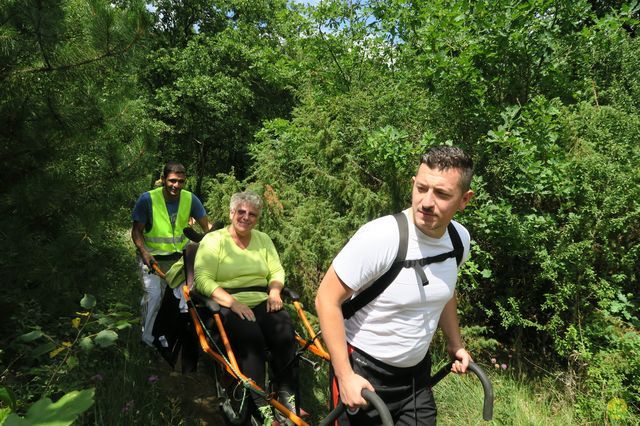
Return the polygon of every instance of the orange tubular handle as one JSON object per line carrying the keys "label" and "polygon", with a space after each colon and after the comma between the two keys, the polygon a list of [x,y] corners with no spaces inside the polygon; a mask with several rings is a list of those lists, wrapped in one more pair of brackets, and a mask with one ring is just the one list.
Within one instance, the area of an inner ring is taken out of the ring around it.
{"label": "orange tubular handle", "polygon": [[287,417],[293,423],[298,426],[309,426],[308,424],[294,413],[292,412],[286,407],[277,400],[275,399],[268,399],[268,402],[275,408]]}
{"label": "orange tubular handle", "polygon": [[[190,309],[189,312],[194,324],[200,345],[204,352],[205,352],[214,358],[222,364],[226,366],[226,363],[223,357],[211,349],[208,343],[203,329],[194,309]],[[183,285],[182,289],[186,302],[189,303],[191,299],[190,300],[189,290],[187,285]],[[227,372],[229,372],[232,376],[236,377],[235,373],[228,367],[226,367]]]}
{"label": "orange tubular handle", "polygon": [[[238,377],[230,366],[228,366],[226,360],[219,354],[210,347],[204,331],[197,315],[194,309],[190,309],[189,312],[194,324],[200,345],[204,352],[211,356],[225,366],[226,371],[234,377]],[[187,304],[191,300],[189,292],[190,291],[187,285],[183,285],[182,290]],[[231,350],[230,346],[224,346],[228,353],[231,353],[230,361],[232,362],[232,366],[238,370],[235,358]],[[228,338],[227,343],[228,345]]]}
{"label": "orange tubular handle", "polygon": [[227,335],[222,323],[222,321],[219,313],[213,314],[219,332],[230,363],[235,369],[239,370],[239,368],[232,349]]}
{"label": "orange tubular handle", "polygon": [[323,347],[321,343],[308,320],[304,311],[299,301],[294,301],[293,304],[297,312],[297,313],[309,335],[310,338],[313,343],[309,347],[315,346],[317,352],[311,349],[313,353],[325,359],[329,360],[329,355]]}
{"label": "orange tubular handle", "polygon": [[151,265],[150,265],[154,271],[160,278],[165,279],[166,275],[159,266],[155,260],[152,260]]}
{"label": "orange tubular handle", "polygon": [[308,344],[308,341],[297,335],[296,334],[296,339],[301,347],[305,347],[309,349],[312,353],[321,358],[322,358],[327,361],[330,361],[330,355],[326,352],[325,351],[320,349],[314,344]]}

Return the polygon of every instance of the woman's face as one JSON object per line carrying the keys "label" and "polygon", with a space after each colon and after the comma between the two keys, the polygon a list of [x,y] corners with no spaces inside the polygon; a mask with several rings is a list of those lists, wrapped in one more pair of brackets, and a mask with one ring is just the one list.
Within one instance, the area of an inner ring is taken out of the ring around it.
{"label": "woman's face", "polygon": [[259,216],[259,212],[253,205],[246,203],[241,203],[236,208],[230,212],[230,217],[232,226],[238,235],[245,235],[249,234],[255,225]]}

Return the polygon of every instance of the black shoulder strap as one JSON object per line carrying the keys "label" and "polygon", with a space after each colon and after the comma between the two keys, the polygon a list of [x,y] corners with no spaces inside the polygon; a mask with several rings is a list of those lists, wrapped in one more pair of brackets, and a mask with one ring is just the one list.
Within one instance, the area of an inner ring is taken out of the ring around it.
{"label": "black shoulder strap", "polygon": [[408,268],[419,268],[434,263],[438,263],[454,257],[456,258],[456,262],[458,267],[460,266],[462,261],[464,250],[461,239],[453,223],[449,223],[448,228],[450,238],[452,242],[453,248],[451,251],[439,254],[440,255],[431,256],[419,259],[411,260],[405,260],[403,263],[403,267]]}
{"label": "black shoulder strap", "polygon": [[360,309],[365,306],[379,296],[391,283],[397,276],[402,268],[414,268],[422,280],[423,285],[428,285],[428,281],[421,266],[433,263],[441,262],[453,257],[456,258],[457,266],[460,267],[463,258],[464,248],[458,232],[454,225],[451,221],[447,227],[453,247],[452,251],[438,255],[421,259],[406,261],[406,256],[408,244],[408,222],[406,216],[401,212],[393,215],[396,220],[399,231],[399,243],[398,252],[394,261],[390,269],[366,289],[355,297],[347,301],[342,304],[342,311],[344,319],[349,319]]}
{"label": "black shoulder strap", "polygon": [[408,243],[408,222],[405,214],[401,212],[393,215],[398,227],[399,235],[398,251],[395,259],[390,269],[367,288],[355,297],[342,303],[342,311],[344,319],[348,319],[358,311],[376,298],[386,289],[397,276],[403,267],[403,262],[406,256]]}
{"label": "black shoulder strap", "polygon": [[454,255],[455,255],[457,266],[460,267],[463,257],[464,252],[464,248],[461,239],[457,230],[453,222],[450,222],[448,226],[448,230],[450,238],[452,242]]}

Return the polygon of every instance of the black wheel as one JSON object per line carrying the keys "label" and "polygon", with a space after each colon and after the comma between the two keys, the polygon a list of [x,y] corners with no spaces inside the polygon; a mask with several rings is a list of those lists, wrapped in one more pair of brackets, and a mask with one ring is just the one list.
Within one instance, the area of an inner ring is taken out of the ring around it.
{"label": "black wheel", "polygon": [[220,408],[227,425],[240,426],[262,426],[262,421],[255,413],[255,407],[251,397],[249,391],[243,387],[241,383],[230,375],[220,367],[216,366],[214,370],[217,396],[219,400]]}

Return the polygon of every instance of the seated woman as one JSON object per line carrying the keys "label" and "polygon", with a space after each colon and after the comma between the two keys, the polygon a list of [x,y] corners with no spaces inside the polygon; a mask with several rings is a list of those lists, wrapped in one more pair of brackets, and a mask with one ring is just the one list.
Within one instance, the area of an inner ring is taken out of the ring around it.
{"label": "seated woman", "polygon": [[[201,242],[195,258],[195,289],[200,293],[215,300],[221,307],[221,313],[233,349],[242,372],[264,388],[265,380],[265,347],[270,349],[272,356],[271,366],[274,372],[280,401],[286,404],[288,397],[294,393],[294,379],[290,362],[294,358],[296,349],[293,325],[287,312],[283,308],[281,294],[284,284],[285,273],[273,243],[268,235],[254,229],[261,213],[262,203],[260,196],[250,190],[232,195],[230,206],[231,226],[206,234]],[[256,395],[252,395],[257,407],[265,405],[265,401]]]}

